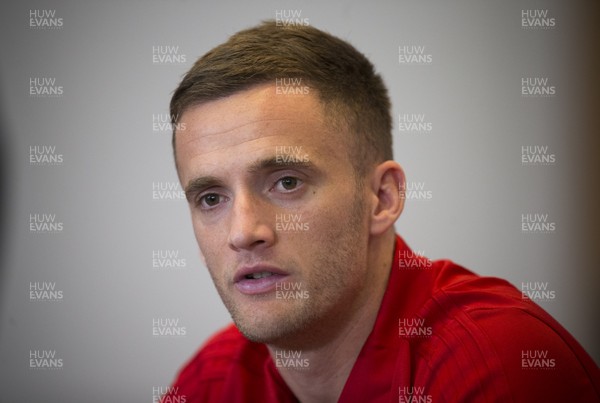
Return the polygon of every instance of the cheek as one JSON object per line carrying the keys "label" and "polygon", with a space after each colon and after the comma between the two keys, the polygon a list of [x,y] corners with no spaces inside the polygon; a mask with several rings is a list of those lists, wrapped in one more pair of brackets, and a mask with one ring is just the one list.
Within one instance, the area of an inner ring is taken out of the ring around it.
{"label": "cheek", "polygon": [[224,253],[217,253],[217,251],[223,251],[222,247],[216,243],[215,238],[207,235],[206,231],[199,231],[197,227],[194,224],[194,230],[201,257],[206,268],[207,268],[214,283],[218,287],[221,282],[219,274],[225,271],[221,269],[226,265],[223,260]]}
{"label": "cheek", "polygon": [[[359,196],[357,193],[356,187],[351,183],[345,183],[342,185],[333,187],[325,192],[322,196],[321,208],[323,212],[326,212],[328,217],[344,217],[346,220],[350,218],[350,214],[352,214]],[[350,182],[351,178],[346,180]]]}
{"label": "cheek", "polygon": [[195,237],[201,253],[204,257],[207,264],[210,265],[214,262],[214,255],[218,255],[217,251],[222,250],[221,244],[222,246],[225,241],[222,237],[223,232],[222,231],[223,226],[217,226],[207,225],[201,222],[199,218],[192,215],[192,224]]}
{"label": "cheek", "polygon": [[322,194],[316,193],[315,202],[305,209],[303,215],[310,224],[311,231],[309,231],[311,238],[318,242],[322,242],[325,240],[329,243],[332,237],[336,237],[343,230],[347,230],[349,223],[356,223],[357,215],[363,214],[363,211],[357,211],[357,204],[358,196],[354,187],[348,186],[334,188],[327,191],[321,190]]}

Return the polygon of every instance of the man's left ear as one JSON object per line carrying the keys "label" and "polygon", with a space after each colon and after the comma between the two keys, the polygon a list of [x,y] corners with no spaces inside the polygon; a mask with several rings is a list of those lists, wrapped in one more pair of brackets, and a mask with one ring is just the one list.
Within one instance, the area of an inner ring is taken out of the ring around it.
{"label": "man's left ear", "polygon": [[370,187],[373,203],[370,219],[370,233],[373,235],[381,235],[393,225],[400,215],[404,206],[404,199],[405,179],[404,172],[400,165],[394,161],[388,160],[377,166],[372,173]]}

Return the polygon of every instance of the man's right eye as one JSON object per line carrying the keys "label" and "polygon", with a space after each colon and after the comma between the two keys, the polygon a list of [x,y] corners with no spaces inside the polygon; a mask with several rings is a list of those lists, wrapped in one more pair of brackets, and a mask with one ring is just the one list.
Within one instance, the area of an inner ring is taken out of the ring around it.
{"label": "man's right eye", "polygon": [[218,194],[214,193],[210,193],[202,196],[199,200],[199,206],[202,208],[208,209],[217,206],[221,201],[221,196]]}

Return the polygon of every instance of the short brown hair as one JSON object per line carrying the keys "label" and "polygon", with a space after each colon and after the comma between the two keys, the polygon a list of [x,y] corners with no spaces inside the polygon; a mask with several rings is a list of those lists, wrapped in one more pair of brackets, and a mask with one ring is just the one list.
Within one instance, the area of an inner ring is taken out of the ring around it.
{"label": "short brown hair", "polygon": [[284,77],[300,78],[308,86],[316,91],[325,109],[326,116],[330,116],[335,127],[353,132],[349,153],[356,172],[364,174],[369,166],[392,158],[392,121],[390,113],[390,101],[383,81],[367,58],[347,42],[313,27],[296,25],[278,26],[275,21],[271,20],[252,28],[236,33],[226,42],[216,47],[197,60],[176,89],[171,100],[170,109],[173,126],[173,146],[175,150],[175,137],[178,120],[187,108],[228,96],[256,85],[268,83]]}

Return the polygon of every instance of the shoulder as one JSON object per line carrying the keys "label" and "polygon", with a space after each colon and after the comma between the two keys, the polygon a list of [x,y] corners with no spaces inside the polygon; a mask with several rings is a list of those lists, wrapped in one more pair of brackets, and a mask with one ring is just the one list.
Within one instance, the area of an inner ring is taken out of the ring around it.
{"label": "shoulder", "polygon": [[241,334],[235,326],[232,324],[218,332],[208,339],[200,349],[184,367],[179,378],[193,376],[196,381],[202,381],[222,378],[226,375],[227,371],[232,363],[243,349],[248,342]]}
{"label": "shoulder", "polygon": [[254,368],[264,364],[264,360],[269,356],[265,345],[249,342],[232,323],[208,339],[195,355],[186,363],[178,375],[171,390],[175,392],[180,396],[185,396],[187,401],[214,401],[224,394],[224,388],[232,371],[244,367]]}
{"label": "shoulder", "polygon": [[430,376],[443,374],[448,383],[441,393],[464,397],[465,390],[487,401],[483,396],[504,396],[507,401],[550,400],[560,397],[567,400],[592,398],[597,400],[600,386],[598,368],[579,344],[560,324],[541,308],[526,298],[513,286],[504,280],[488,277],[480,277],[448,261],[435,262],[436,275],[431,297],[415,315],[425,319],[424,324],[430,326],[430,337],[411,341],[423,365],[420,370],[423,382]]}

